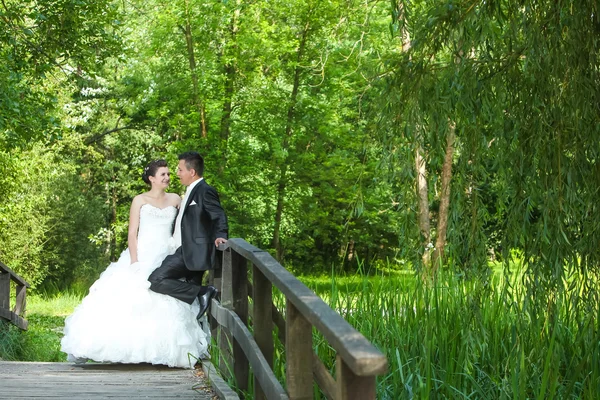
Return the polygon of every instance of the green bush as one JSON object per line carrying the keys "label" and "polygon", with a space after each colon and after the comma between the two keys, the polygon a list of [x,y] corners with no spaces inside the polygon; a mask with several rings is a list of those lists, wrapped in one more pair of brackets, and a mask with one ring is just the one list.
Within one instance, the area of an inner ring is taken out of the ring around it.
{"label": "green bush", "polygon": [[20,360],[21,354],[23,353],[24,343],[23,336],[18,328],[6,321],[0,319],[0,360],[11,361]]}
{"label": "green bush", "polygon": [[62,336],[62,328],[64,325],[64,317],[34,314],[27,317],[29,324],[28,331],[23,331],[12,325],[6,322],[0,322],[0,359],[8,361],[26,361],[57,362],[66,361],[66,355],[60,351],[60,340]]}

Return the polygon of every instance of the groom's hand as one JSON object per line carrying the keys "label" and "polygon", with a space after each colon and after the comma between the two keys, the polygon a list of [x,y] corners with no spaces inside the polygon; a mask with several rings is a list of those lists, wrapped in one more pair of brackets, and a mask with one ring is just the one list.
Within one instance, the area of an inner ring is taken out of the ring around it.
{"label": "groom's hand", "polygon": [[216,238],[215,241],[215,246],[218,247],[219,247],[220,244],[223,244],[227,242],[227,240],[223,238]]}

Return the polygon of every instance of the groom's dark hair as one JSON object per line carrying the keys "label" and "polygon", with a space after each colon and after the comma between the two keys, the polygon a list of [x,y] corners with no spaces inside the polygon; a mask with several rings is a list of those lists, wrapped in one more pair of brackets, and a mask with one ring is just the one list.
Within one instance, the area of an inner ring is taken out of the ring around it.
{"label": "groom's dark hair", "polygon": [[204,169],[204,161],[202,157],[199,153],[191,151],[181,153],[178,157],[179,160],[185,160],[186,167],[189,169],[194,169],[198,175],[202,178]]}

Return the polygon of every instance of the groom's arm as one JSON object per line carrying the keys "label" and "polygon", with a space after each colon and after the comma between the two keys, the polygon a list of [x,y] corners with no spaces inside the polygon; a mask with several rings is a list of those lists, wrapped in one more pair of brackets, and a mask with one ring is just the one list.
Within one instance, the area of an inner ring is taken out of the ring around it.
{"label": "groom's arm", "polygon": [[222,207],[216,190],[212,187],[208,186],[203,195],[203,204],[206,211],[210,217],[215,238],[219,238],[228,239],[228,224],[226,215]]}

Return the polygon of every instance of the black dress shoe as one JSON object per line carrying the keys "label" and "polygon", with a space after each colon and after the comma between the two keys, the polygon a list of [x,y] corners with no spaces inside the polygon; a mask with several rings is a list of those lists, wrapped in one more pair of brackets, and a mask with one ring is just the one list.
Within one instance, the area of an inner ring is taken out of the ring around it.
{"label": "black dress shoe", "polygon": [[207,286],[205,294],[199,295],[198,294],[198,298],[200,306],[200,310],[197,316],[197,319],[200,319],[206,312],[210,304],[212,298],[215,297],[218,291],[217,290],[214,286]]}

